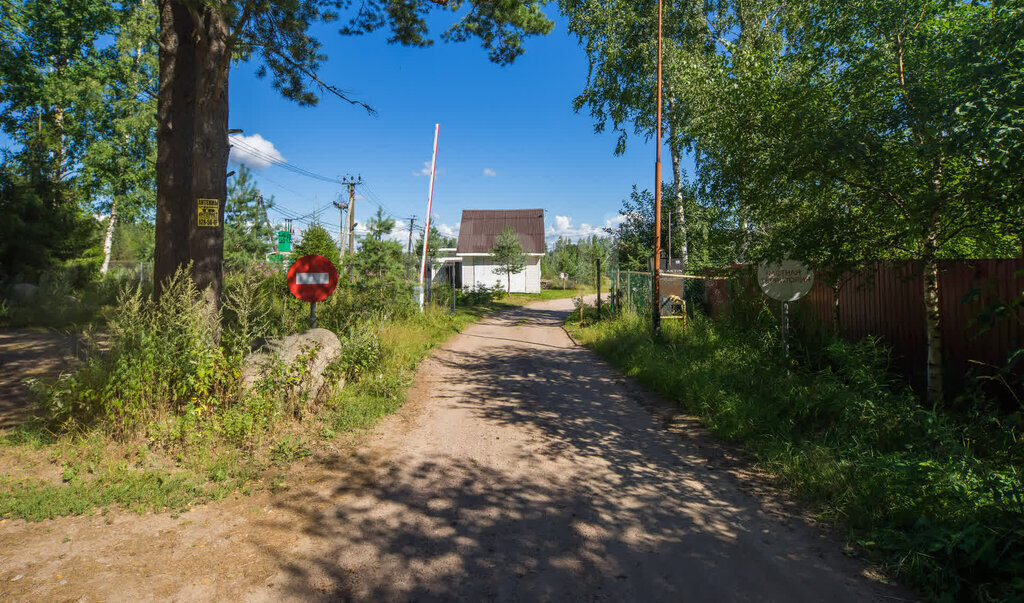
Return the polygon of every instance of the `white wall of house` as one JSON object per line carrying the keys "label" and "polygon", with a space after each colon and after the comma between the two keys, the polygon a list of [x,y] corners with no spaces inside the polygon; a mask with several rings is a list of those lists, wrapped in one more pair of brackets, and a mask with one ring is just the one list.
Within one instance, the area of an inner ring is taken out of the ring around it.
{"label": "white wall of house", "polygon": [[[462,283],[464,288],[475,289],[484,286],[492,288],[499,284],[503,290],[508,286],[508,276],[495,271],[496,267],[490,257],[480,256],[464,256],[462,264],[463,276]],[[540,293],[540,256],[528,256],[527,264],[524,270],[517,274],[511,275],[511,293]]]}

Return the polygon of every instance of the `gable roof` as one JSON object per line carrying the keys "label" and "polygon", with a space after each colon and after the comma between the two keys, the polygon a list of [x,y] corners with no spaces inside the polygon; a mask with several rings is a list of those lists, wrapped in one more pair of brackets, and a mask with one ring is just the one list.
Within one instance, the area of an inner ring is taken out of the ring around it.
{"label": "gable roof", "polygon": [[495,238],[506,225],[511,225],[518,235],[525,253],[545,253],[544,228],[544,209],[523,209],[521,210],[463,210],[457,248],[457,253],[487,253],[493,248]]}

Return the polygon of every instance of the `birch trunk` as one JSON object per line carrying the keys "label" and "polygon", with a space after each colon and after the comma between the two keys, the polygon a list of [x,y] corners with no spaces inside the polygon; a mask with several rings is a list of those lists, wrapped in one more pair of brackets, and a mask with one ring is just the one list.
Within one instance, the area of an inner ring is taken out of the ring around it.
{"label": "birch trunk", "polygon": [[923,250],[923,287],[926,321],[927,369],[927,400],[933,404],[940,404],[944,398],[942,333],[940,316],[938,263],[936,255],[937,245],[934,220]]}
{"label": "birch trunk", "polygon": [[[674,141],[670,146],[674,183],[674,190],[678,209],[679,227],[677,235],[681,243],[680,248],[680,257],[683,262],[684,271],[688,265],[687,227],[686,222],[685,209],[683,205],[683,198],[682,179],[680,159],[680,152],[677,145]],[[675,141],[675,126],[670,123],[670,139]]]}
{"label": "birch trunk", "polygon": [[112,247],[113,236],[117,219],[117,204],[116,199],[112,202],[108,225],[106,231],[103,248],[104,255],[104,259],[100,269],[100,275],[106,275],[109,269]]}
{"label": "birch trunk", "polygon": [[839,335],[840,333],[840,292],[843,284],[841,274],[840,276],[836,276],[832,286],[833,303],[832,312],[832,329],[834,334]]}

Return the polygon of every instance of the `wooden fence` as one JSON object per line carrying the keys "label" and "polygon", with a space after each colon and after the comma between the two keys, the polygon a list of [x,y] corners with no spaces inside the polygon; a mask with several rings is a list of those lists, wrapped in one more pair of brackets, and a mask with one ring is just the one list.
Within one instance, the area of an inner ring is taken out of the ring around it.
{"label": "wooden fence", "polygon": [[[949,378],[955,385],[977,361],[1002,368],[1009,354],[1024,347],[1024,308],[1018,307],[995,321],[985,333],[977,321],[980,313],[1000,303],[1012,302],[1024,293],[1024,259],[946,261],[940,264],[940,304],[944,357]],[[917,264],[883,262],[849,279],[843,286],[839,294],[840,334],[848,340],[858,340],[868,335],[876,335],[892,349],[894,364],[912,378],[920,376],[924,369],[926,356],[926,336],[922,278]],[[816,277],[811,293],[803,299],[790,305],[795,320],[812,320],[823,329],[832,330],[833,292],[830,283]],[[741,294],[758,294],[755,271],[748,267],[743,276],[727,281],[705,281],[704,301],[712,316],[720,316],[728,307],[732,297]]]}

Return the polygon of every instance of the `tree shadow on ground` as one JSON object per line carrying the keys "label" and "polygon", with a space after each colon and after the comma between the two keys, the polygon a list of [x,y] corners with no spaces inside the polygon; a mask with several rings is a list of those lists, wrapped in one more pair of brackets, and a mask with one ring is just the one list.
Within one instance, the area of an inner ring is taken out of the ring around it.
{"label": "tree shadow on ground", "polygon": [[502,315],[491,324],[522,327],[482,348],[454,344],[433,357],[449,384],[431,404],[450,405],[500,438],[508,433],[520,439],[498,464],[438,447],[433,454],[414,458],[399,453],[335,462],[341,481],[314,506],[301,491],[280,501],[281,508],[302,519],[304,537],[321,545],[313,555],[278,560],[287,577],[284,596],[338,600],[493,600],[732,601],[737,600],[836,601],[876,599],[876,586],[854,576],[860,570],[804,525],[783,523],[765,515],[758,501],[740,491],[733,476],[708,462],[714,443],[670,433],[637,403],[644,393],[628,387],[588,350],[567,344],[563,349],[540,340],[531,329],[559,324],[566,313],[525,308]]}

